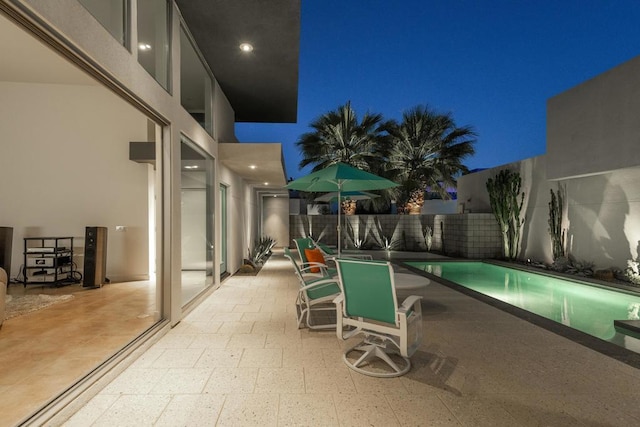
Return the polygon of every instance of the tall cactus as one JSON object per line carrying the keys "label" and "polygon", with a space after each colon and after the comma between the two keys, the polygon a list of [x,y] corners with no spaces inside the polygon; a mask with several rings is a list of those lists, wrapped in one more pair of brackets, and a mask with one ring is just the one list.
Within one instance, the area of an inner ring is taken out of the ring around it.
{"label": "tall cactus", "polygon": [[513,260],[517,257],[520,242],[521,228],[524,223],[524,218],[521,218],[521,212],[524,200],[524,192],[521,192],[521,178],[518,172],[507,170],[501,170],[494,178],[490,178],[486,184],[490,199],[490,204],[495,217],[499,225],[503,239],[503,246],[505,258]]}
{"label": "tall cactus", "polygon": [[553,189],[550,189],[551,199],[549,203],[549,217],[548,221],[549,227],[549,231],[551,238],[552,252],[554,261],[557,259],[565,256],[565,232],[562,228],[562,218],[564,203],[562,189],[559,187],[556,194]]}

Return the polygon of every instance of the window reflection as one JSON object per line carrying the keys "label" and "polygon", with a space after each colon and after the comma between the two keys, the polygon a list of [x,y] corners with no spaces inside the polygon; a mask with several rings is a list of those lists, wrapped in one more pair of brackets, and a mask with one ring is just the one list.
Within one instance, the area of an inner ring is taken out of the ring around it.
{"label": "window reflection", "polygon": [[212,113],[211,109],[212,93],[212,80],[185,31],[181,27],[181,33],[180,42],[181,46],[180,67],[180,80],[181,104],[198,123],[212,136]]}
{"label": "window reflection", "polygon": [[199,149],[190,141],[183,139],[181,146],[181,206],[182,278],[182,301],[183,305],[189,302],[201,292],[214,283],[214,196],[212,192],[213,174],[213,159]]}
{"label": "window reflection", "polygon": [[169,7],[167,1],[149,0],[138,0],[137,5],[137,16],[138,44],[136,47],[138,51],[138,61],[165,89],[169,89],[169,54],[170,50],[169,45]]}
{"label": "window reflection", "polygon": [[120,44],[125,45],[125,37],[127,0],[78,0],[80,4],[98,20]]}

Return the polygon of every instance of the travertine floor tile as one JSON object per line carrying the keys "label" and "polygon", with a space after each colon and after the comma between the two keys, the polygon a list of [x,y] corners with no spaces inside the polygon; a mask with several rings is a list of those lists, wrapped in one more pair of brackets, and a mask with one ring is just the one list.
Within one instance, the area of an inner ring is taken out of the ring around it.
{"label": "travertine floor tile", "polygon": [[361,393],[357,394],[334,394],[333,397],[339,421],[341,426],[399,426],[401,425],[393,410],[383,395],[364,394]]}
{"label": "travertine floor tile", "polygon": [[136,427],[148,425],[152,425],[160,416],[171,400],[171,396],[167,395],[121,395],[107,410],[100,415],[92,425],[96,427],[111,427],[116,426],[123,427]]}
{"label": "travertine floor tile", "polygon": [[280,397],[280,403],[278,421],[278,426],[289,426],[293,427],[304,426],[339,426],[336,410],[331,394],[282,394]]}
{"label": "travertine floor tile", "polygon": [[[445,427],[462,426],[455,416],[443,403],[436,395],[413,395],[409,396],[392,394],[384,396],[402,426],[441,426]],[[476,426],[479,424],[468,424]],[[506,425],[515,425],[513,424],[503,424]],[[492,424],[495,426],[499,424]]]}
{"label": "travertine floor tile", "polygon": [[278,348],[246,348],[239,363],[239,367],[273,367],[277,368],[282,367],[282,349]]}
{"label": "travertine floor tile", "polygon": [[206,426],[215,425],[225,401],[225,395],[205,394],[193,394],[189,395],[179,394],[173,397],[157,421],[153,425],[157,427],[196,426]]}
{"label": "travertine floor tile", "polygon": [[215,368],[209,378],[209,380],[205,386],[204,391],[206,393],[220,394],[231,393],[239,393],[244,394],[253,393],[255,389],[258,373],[258,368]]}
{"label": "travertine floor tile", "polygon": [[259,427],[277,426],[279,398],[278,394],[228,394],[218,420],[217,426],[243,426],[250,427],[254,426]]}
{"label": "travertine floor tile", "polygon": [[195,366],[199,368],[235,367],[238,366],[245,350],[236,348],[237,349],[215,348],[206,348],[197,362]]}
{"label": "travertine floor tile", "polygon": [[302,368],[260,368],[257,379],[255,393],[304,393],[304,374]]}
{"label": "travertine floor tile", "polygon": [[149,393],[152,394],[197,394],[202,392],[210,377],[213,372],[212,368],[171,368],[154,384]]}

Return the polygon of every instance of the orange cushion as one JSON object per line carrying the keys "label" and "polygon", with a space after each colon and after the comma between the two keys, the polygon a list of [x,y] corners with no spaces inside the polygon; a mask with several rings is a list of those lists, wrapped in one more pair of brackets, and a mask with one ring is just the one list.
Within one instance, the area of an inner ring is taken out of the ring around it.
{"label": "orange cushion", "polygon": [[[323,264],[325,264],[325,260],[324,257],[319,249],[304,249],[305,254],[305,258],[306,256],[308,262],[315,262]],[[315,273],[320,272],[320,268],[318,267],[311,267],[309,271]]]}

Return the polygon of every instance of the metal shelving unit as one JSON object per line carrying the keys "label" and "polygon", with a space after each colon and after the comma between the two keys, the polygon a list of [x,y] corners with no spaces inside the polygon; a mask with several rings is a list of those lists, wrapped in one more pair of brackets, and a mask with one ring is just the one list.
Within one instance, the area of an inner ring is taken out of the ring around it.
{"label": "metal shelving unit", "polygon": [[47,284],[58,286],[64,283],[69,284],[73,282],[72,278],[73,270],[73,237],[30,237],[24,239],[24,278],[23,283],[25,287],[29,284]]}

